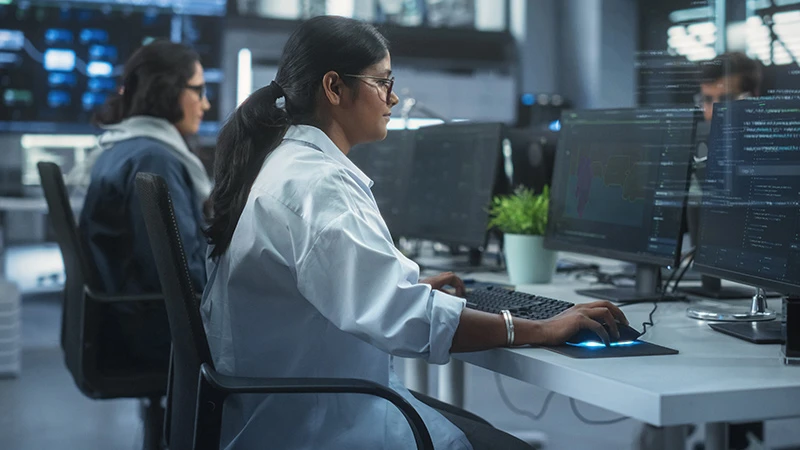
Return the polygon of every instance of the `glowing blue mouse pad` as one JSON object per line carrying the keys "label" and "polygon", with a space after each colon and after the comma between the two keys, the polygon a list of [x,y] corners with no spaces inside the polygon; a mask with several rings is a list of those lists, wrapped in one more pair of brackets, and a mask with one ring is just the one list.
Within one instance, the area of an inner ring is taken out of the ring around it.
{"label": "glowing blue mouse pad", "polygon": [[564,355],[569,357],[582,359],[599,358],[609,358],[643,356],[671,355],[680,353],[677,350],[650,343],[645,341],[638,340],[628,342],[614,343],[611,347],[607,347],[603,344],[591,342],[585,342],[581,344],[566,344],[561,346],[543,347],[547,349]]}

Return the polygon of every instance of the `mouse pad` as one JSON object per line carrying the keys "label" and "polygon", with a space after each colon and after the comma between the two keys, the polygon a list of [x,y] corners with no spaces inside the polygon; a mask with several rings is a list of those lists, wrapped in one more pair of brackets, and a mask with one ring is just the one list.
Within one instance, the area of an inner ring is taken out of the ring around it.
{"label": "mouse pad", "polygon": [[590,347],[575,345],[567,345],[548,347],[542,347],[547,349],[564,355],[569,357],[582,359],[645,356],[668,355],[679,354],[678,350],[665,347],[640,340],[633,343],[624,345],[607,347],[603,346],[599,347]]}

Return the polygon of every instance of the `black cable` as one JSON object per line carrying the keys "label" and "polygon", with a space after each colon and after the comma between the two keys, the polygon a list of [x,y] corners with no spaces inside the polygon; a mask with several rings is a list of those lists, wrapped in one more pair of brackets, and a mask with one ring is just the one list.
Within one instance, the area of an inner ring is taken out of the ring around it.
{"label": "black cable", "polygon": [[567,259],[559,259],[559,264],[565,265],[561,267],[557,267],[557,273],[573,274],[585,272],[595,272],[600,270],[599,265],[590,263],[584,263]]}
{"label": "black cable", "polygon": [[590,276],[596,279],[590,283],[595,284],[609,285],[616,287],[623,287],[617,282],[620,280],[630,280],[635,279],[635,275],[623,273],[610,274],[597,269],[588,269],[574,272],[575,278],[577,280],[582,280],[585,276]]}
{"label": "black cable", "polygon": [[662,288],[662,292],[665,293],[669,288],[669,283],[672,281],[676,274],[679,274],[676,280],[675,287],[672,288],[674,293],[677,285],[683,277],[688,270],[694,257],[695,250],[693,249],[682,256],[676,268],[672,272]]}
{"label": "black cable", "polygon": [[[651,328],[654,327],[653,316],[657,309],[659,301],[655,301],[657,302],[653,302],[653,308],[650,312],[648,317],[648,321],[642,323],[642,329],[643,327],[642,336],[647,333],[647,327],[650,326]],[[662,294],[661,299],[663,299],[664,295],[663,291]]]}
{"label": "black cable", "polygon": [[494,373],[495,381],[502,400],[509,409],[510,410],[515,413],[538,421],[544,416],[556,392],[549,392],[543,403],[543,404],[539,413],[534,413],[517,408],[509,399],[502,384],[501,376],[497,373]]}
{"label": "black cable", "polygon": [[597,420],[589,419],[584,416],[578,411],[577,406],[575,399],[570,398],[570,405],[573,412],[576,417],[582,422],[586,424],[593,425],[609,425],[614,424],[630,419],[630,417],[624,416],[609,420]]}
{"label": "black cable", "polygon": [[640,337],[646,334],[648,326],[654,327],[654,321],[653,316],[657,309],[660,302],[664,300],[670,283],[677,272],[676,268],[670,275],[662,287],[660,296],[658,300],[653,302],[653,307],[648,316],[648,320],[642,323],[642,333]]}
{"label": "black cable", "polygon": [[678,287],[681,280],[682,280],[686,273],[693,263],[694,259],[694,250],[692,250],[687,256],[688,259],[685,266],[682,268],[680,268],[680,273],[675,282],[672,289],[672,293],[677,292]]}
{"label": "black cable", "polygon": [[[694,249],[682,257],[677,267],[672,272],[662,286],[661,293],[659,299],[653,303],[653,307],[648,316],[648,320],[642,323],[642,329],[643,327],[642,335],[647,334],[647,326],[654,327],[654,321],[653,317],[658,307],[658,303],[664,300],[668,290],[669,286],[676,274],[680,273],[677,278],[676,285],[685,274],[691,262],[689,259],[693,259],[694,255]],[[675,292],[675,288],[673,288],[673,292]],[[684,262],[687,265],[683,266]]]}
{"label": "black cable", "polygon": [[679,265],[675,270],[674,269],[668,278],[662,286],[660,296],[658,300],[653,302],[653,307],[648,316],[648,320],[642,323],[642,336],[647,334],[647,326],[654,327],[654,321],[653,317],[657,309],[660,302],[664,300],[670,283],[675,276],[680,266],[680,262]]}

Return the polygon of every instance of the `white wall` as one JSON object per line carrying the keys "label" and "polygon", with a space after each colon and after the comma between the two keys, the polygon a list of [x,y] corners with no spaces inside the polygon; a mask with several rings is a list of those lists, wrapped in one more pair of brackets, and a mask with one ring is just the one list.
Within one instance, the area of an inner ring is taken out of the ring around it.
{"label": "white wall", "polygon": [[486,72],[480,72],[469,75],[463,75],[399,66],[395,66],[396,90],[401,97],[410,96],[447,119],[464,119],[490,121],[513,122],[515,115],[516,83],[512,76]]}
{"label": "white wall", "polygon": [[601,41],[602,17],[602,9],[601,0],[579,0],[575,1],[565,0],[560,3],[561,13],[560,45],[558,49],[562,61],[559,67],[560,90],[573,104],[588,108],[597,108],[598,99],[602,85],[601,80],[602,76],[600,62],[604,47]]}
{"label": "white wall", "polygon": [[558,49],[559,33],[559,25],[558,0],[534,0],[512,13],[524,15],[524,32],[514,33],[518,40],[521,72],[521,92],[550,93],[555,93],[559,92],[558,74],[560,65],[560,53]]}
{"label": "white wall", "polygon": [[[417,66],[404,66],[400,63],[394,62],[393,69],[396,80],[396,91],[400,96],[410,95],[432,110],[449,119],[456,118],[491,121],[512,122],[515,116],[516,82],[512,74],[501,74],[484,71],[469,75],[422,69]],[[233,31],[226,33],[224,45],[224,54],[237,55],[241,48],[249,48],[252,54],[253,64],[253,90],[257,89],[271,82],[276,72],[275,66],[288,37],[285,33],[265,31]],[[235,57],[225,59],[223,63],[225,73],[232,75],[225,78],[220,104],[223,117],[227,117],[236,105],[237,62]]]}

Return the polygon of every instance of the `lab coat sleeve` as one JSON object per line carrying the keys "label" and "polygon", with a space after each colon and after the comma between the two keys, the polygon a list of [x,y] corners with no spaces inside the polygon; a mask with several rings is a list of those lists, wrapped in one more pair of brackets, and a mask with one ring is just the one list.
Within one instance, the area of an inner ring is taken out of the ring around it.
{"label": "lab coat sleeve", "polygon": [[309,250],[297,264],[298,285],[301,293],[325,317],[341,330],[352,334],[393,355],[423,358],[434,364],[443,364],[449,361],[449,351],[466,300],[438,291],[432,291],[431,285],[418,283],[419,272],[417,266],[403,261],[381,229],[382,224],[377,224],[368,216],[350,211],[343,213],[328,223],[316,236]]}

